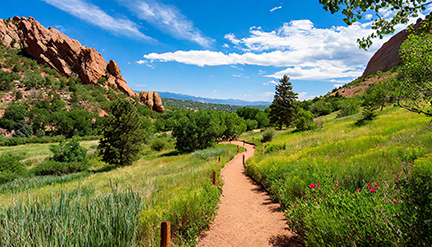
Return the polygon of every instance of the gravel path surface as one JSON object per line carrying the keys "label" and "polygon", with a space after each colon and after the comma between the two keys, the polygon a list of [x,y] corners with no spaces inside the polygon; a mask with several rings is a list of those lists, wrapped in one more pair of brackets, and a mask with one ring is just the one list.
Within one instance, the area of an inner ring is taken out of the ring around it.
{"label": "gravel path surface", "polygon": [[[288,229],[283,212],[279,211],[281,205],[271,202],[270,198],[265,190],[244,174],[243,155],[247,158],[251,157],[255,150],[252,145],[244,144],[247,151],[238,155],[225,166],[221,172],[224,182],[221,200],[214,223],[210,226],[210,230],[200,238],[197,246],[213,246],[217,247],[236,246],[236,247],[245,246],[250,247],[255,246],[259,247],[266,246],[300,246]],[[243,142],[230,142],[237,145],[243,146]]]}

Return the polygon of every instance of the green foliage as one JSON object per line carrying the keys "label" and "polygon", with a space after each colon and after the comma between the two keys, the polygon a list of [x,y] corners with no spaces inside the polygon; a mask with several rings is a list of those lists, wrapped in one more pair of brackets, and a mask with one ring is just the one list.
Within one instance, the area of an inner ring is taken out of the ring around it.
{"label": "green foliage", "polygon": [[168,143],[164,140],[159,138],[157,139],[156,139],[151,143],[150,148],[153,150],[157,151],[161,151],[165,149],[168,145]]}
{"label": "green foliage", "polygon": [[248,119],[246,120],[247,130],[248,131],[250,131],[257,128],[258,126],[258,122],[256,120],[252,120]]}
{"label": "green foliage", "polygon": [[300,108],[299,109],[296,116],[294,121],[293,124],[296,128],[296,130],[300,131],[304,131],[313,129],[317,126],[315,126],[314,118],[313,114],[309,111],[305,111],[304,109]]}
{"label": "green foliage", "polygon": [[53,154],[52,160],[59,162],[84,162],[86,159],[87,149],[86,149],[79,144],[78,138],[75,136],[67,142],[63,141],[58,144],[60,145],[51,145],[49,149]]}
{"label": "green foliage", "polygon": [[269,106],[267,105],[258,105],[244,106],[224,104],[212,103],[206,103],[189,100],[183,100],[168,98],[162,98],[163,103],[166,108],[175,110],[176,109],[183,109],[190,110],[188,109],[201,110],[214,110],[226,112],[236,112],[238,109],[246,107],[247,108],[256,108],[262,110]]}
{"label": "green foliage", "polygon": [[34,89],[36,89],[43,85],[45,81],[43,77],[39,74],[41,73],[37,71],[36,72],[32,71],[27,71],[26,74],[23,79],[23,82],[27,90]]}
{"label": "green foliage", "polygon": [[[265,156],[257,152],[246,164],[246,173],[266,186],[270,192],[273,199],[280,202],[287,214],[289,226],[303,237],[306,245],[315,246],[393,246],[430,246],[431,216],[431,205],[432,145],[429,128],[425,130],[429,122],[427,117],[405,111],[397,107],[388,107],[380,113],[380,117],[369,124],[358,128],[353,127],[354,118],[335,119],[333,114],[325,119],[326,125],[322,130],[310,132],[296,132],[288,131],[279,133],[266,147]],[[368,182],[372,184],[374,191],[367,187]],[[316,188],[310,188],[312,183]]]}
{"label": "green foliage", "polygon": [[21,157],[17,155],[14,155],[7,153],[0,156],[0,185],[5,183],[10,182],[19,177],[24,177],[28,175],[27,169],[25,167],[20,161]]}
{"label": "green foliage", "polygon": [[[357,21],[363,18],[365,13],[370,13],[371,14],[372,27],[373,33],[367,37],[357,40],[361,48],[366,49],[372,45],[372,39],[378,37],[382,39],[384,35],[393,33],[395,30],[395,26],[399,24],[407,24],[410,18],[416,18],[419,14],[427,9],[427,7],[431,2],[427,0],[406,0],[396,1],[392,0],[374,1],[363,1],[359,0],[351,1],[337,0],[333,1],[325,0],[319,0],[320,4],[322,4],[324,9],[331,12],[332,14],[342,10],[342,14],[345,15],[344,21],[347,25],[351,25]],[[429,14],[422,23],[417,31],[420,32],[428,33],[431,28],[431,15]],[[393,15],[383,17],[381,11],[385,8],[390,8],[391,11],[395,11]]]}
{"label": "green foliage", "polygon": [[104,161],[115,166],[122,166],[131,165],[139,152],[141,144],[144,142],[144,131],[141,127],[141,120],[137,112],[137,110],[133,102],[128,100],[119,100],[112,105],[110,115],[106,116],[102,128],[102,132],[103,136],[100,141],[98,148],[103,161]]}
{"label": "green foliage", "polygon": [[16,72],[8,72],[1,70],[0,71],[0,90],[4,91],[8,91],[12,89],[14,87],[14,83],[13,81],[22,79],[21,78],[21,75]]}
{"label": "green foliage", "polygon": [[355,114],[359,112],[360,104],[357,100],[353,99],[354,100],[349,100],[345,101],[345,103],[341,108],[336,117],[342,117],[349,116]]}
{"label": "green foliage", "polygon": [[420,114],[424,114],[428,116],[432,116],[432,70],[429,65],[432,63],[432,56],[430,55],[432,50],[432,37],[429,35],[422,35],[418,36],[411,34],[405,42],[401,45],[400,54],[404,64],[399,68],[398,75],[400,82],[399,86],[398,103],[403,108]]}
{"label": "green foliage", "polygon": [[276,90],[274,98],[272,103],[270,106],[271,111],[270,112],[270,122],[277,124],[277,125],[281,131],[283,124],[290,126],[295,117],[297,111],[296,100],[298,94],[292,91],[292,85],[289,81],[289,77],[285,75],[279,80],[280,84],[276,85]]}
{"label": "green foliage", "polygon": [[[202,110],[196,113],[189,111],[179,116],[174,127],[172,134],[176,139],[176,148],[181,152],[191,152],[200,149],[204,149],[213,146],[216,142],[216,138],[220,136],[223,131],[221,124],[221,118],[216,116],[216,112],[212,111],[211,112]],[[233,127],[235,122],[231,122]]]}
{"label": "green foliage", "polygon": [[270,142],[273,138],[275,133],[274,130],[269,129],[267,130],[263,133],[262,140],[262,142]]}

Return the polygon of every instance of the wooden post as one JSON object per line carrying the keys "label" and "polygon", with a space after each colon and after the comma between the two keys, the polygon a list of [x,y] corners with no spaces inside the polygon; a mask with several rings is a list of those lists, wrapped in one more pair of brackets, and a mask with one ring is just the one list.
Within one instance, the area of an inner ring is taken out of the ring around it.
{"label": "wooden post", "polygon": [[219,156],[218,161],[220,165],[221,162],[221,156]]}
{"label": "wooden post", "polygon": [[239,152],[239,146],[237,146],[237,155]]}
{"label": "wooden post", "polygon": [[243,140],[243,148],[245,146],[245,142]]}
{"label": "wooden post", "polygon": [[245,153],[243,156],[243,165],[245,165]]}
{"label": "wooden post", "polygon": [[215,171],[213,171],[213,185],[215,185],[216,187],[217,183],[217,172]]}
{"label": "wooden post", "polygon": [[161,224],[161,239],[160,246],[163,247],[170,247],[170,222],[168,221],[163,221]]}
{"label": "wooden post", "polygon": [[252,137],[252,140],[254,140],[254,137]]}

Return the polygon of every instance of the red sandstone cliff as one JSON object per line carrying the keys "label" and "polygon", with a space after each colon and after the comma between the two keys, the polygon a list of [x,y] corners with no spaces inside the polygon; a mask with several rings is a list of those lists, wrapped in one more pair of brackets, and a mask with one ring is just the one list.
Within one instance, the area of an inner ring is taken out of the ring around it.
{"label": "red sandstone cliff", "polygon": [[[0,42],[7,48],[11,48],[15,49],[26,48],[27,53],[34,58],[40,63],[49,65],[63,75],[69,77],[75,74],[86,84],[97,84],[97,81],[103,77],[107,79],[107,82],[124,92],[128,96],[138,96],[138,94],[130,88],[121,74],[119,66],[111,59],[109,63],[93,48],[89,48],[82,45],[76,40],[72,39],[55,29],[51,27],[47,29],[31,17],[27,18],[14,17],[13,19],[4,20],[0,21]],[[150,105],[145,101],[150,108],[162,112],[163,110],[162,101],[158,100]]]}

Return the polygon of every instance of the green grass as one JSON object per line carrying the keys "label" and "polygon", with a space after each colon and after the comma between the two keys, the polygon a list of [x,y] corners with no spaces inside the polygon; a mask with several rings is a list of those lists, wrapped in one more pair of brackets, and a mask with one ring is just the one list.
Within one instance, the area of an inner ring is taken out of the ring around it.
{"label": "green grass", "polygon": [[[317,236],[322,233],[322,228],[328,228],[325,222],[337,222],[338,229],[334,229],[333,236],[339,235],[346,241],[351,237],[359,238],[358,244],[371,233],[353,230],[353,224],[374,225],[358,217],[349,222],[340,220],[350,212],[342,201],[348,205],[357,205],[352,197],[340,197],[346,193],[356,193],[356,189],[367,192],[366,184],[375,182],[380,185],[379,192],[369,196],[373,202],[359,208],[371,213],[379,221],[385,221],[384,215],[394,210],[384,205],[395,199],[403,204],[405,190],[400,184],[406,181],[413,181],[412,171],[416,164],[426,170],[428,176],[432,175],[432,140],[431,135],[432,129],[427,128],[431,119],[396,107],[389,107],[379,113],[378,119],[359,127],[354,124],[361,114],[335,119],[336,112],[324,117],[324,125],[322,129],[303,132],[295,132],[288,130],[279,134],[269,143],[258,145],[256,155],[247,161],[247,174],[268,187],[274,200],[279,201],[287,212],[287,216],[293,229],[304,236],[307,245],[315,245],[325,243],[329,245],[345,245],[347,242],[337,242],[337,237],[326,239]],[[394,218],[382,224],[382,231],[388,238],[384,240],[377,238],[375,243],[379,245],[391,245],[389,241],[402,241],[404,234],[414,233],[406,232],[401,220]],[[317,198],[316,189],[311,190],[310,184],[320,183],[328,192],[321,195],[322,203],[313,204]],[[338,186],[342,190],[341,194],[328,193]],[[399,212],[404,210],[402,206],[397,209],[401,219],[406,215]],[[372,210],[371,205],[380,208],[383,212]],[[339,200],[341,204],[328,203]],[[340,206],[345,208],[339,211],[335,210]],[[389,228],[393,223],[395,231]]]}
{"label": "green grass", "polygon": [[[140,245],[147,246],[159,245],[160,238],[160,223],[164,220],[170,220],[174,243],[179,246],[195,245],[200,232],[207,228],[214,218],[221,191],[220,187],[212,186],[211,181],[213,171],[219,172],[223,165],[237,154],[236,145],[226,145],[218,145],[214,148],[181,155],[171,149],[164,152],[154,152],[145,147],[141,154],[141,158],[131,166],[120,168],[106,172],[83,175],[66,175],[71,177],[59,177],[33,178],[15,181],[0,188],[0,232],[7,230],[10,234],[4,236],[1,243],[15,243],[19,245],[28,245],[45,246],[48,242],[54,247],[66,242],[81,245],[88,243],[107,243],[124,246]],[[30,147],[23,146],[22,151],[43,154],[49,145]],[[91,222],[96,222],[80,230],[78,222]],[[94,147],[95,143],[82,141],[84,147]],[[13,225],[14,221],[24,222],[20,225]],[[126,231],[131,238],[120,235]],[[42,218],[46,219],[38,224],[34,223]],[[53,229],[60,229],[58,234],[53,233]],[[117,203],[115,197],[124,198]],[[220,165],[218,161],[219,156],[223,157]],[[58,214],[62,217],[55,219],[54,214]],[[103,228],[99,233],[97,227]],[[23,189],[18,187],[25,184]],[[121,232],[117,236],[114,232]],[[13,212],[19,212],[18,216]],[[129,209],[127,213],[124,208]]]}

